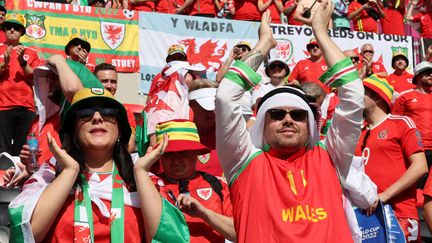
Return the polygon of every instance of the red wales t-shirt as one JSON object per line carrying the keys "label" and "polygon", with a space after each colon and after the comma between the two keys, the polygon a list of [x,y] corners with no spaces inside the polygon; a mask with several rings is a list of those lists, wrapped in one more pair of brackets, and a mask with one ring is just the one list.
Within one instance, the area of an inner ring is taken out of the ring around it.
{"label": "red wales t-shirt", "polygon": [[[222,185],[223,202],[219,195],[214,191],[209,183],[198,173],[189,181],[188,189],[191,197],[196,199],[206,208],[225,216],[232,217],[233,214],[229,191],[226,183],[222,179],[218,179]],[[208,243],[206,242],[225,243],[225,238],[200,218],[196,217],[192,217],[184,213],[185,218],[190,230],[190,243]],[[177,199],[179,195],[179,185],[175,182],[171,182],[162,174],[156,182],[154,177],[153,180],[161,195],[175,206],[174,196]]]}
{"label": "red wales t-shirt", "polygon": [[156,12],[163,13],[176,14],[176,9],[182,6],[184,2],[184,0],[161,0],[157,3],[156,8]]}
{"label": "red wales t-shirt", "polygon": [[239,20],[259,21],[261,17],[257,7],[257,0],[235,0],[235,10],[234,19]]}
{"label": "red wales t-shirt", "polygon": [[294,68],[288,78],[289,81],[298,80],[300,83],[305,82],[314,82],[319,84],[327,94],[330,92],[330,88],[322,83],[319,79],[319,78],[328,68],[324,58],[317,62],[312,62],[309,58],[299,61]]}
{"label": "red wales t-shirt", "polygon": [[216,10],[213,0],[200,0],[196,1],[191,9],[190,14],[191,16],[199,14],[207,14],[216,15]]}
{"label": "red wales t-shirt", "polygon": [[[384,66],[381,62],[373,62],[371,68],[374,73],[387,72]],[[357,70],[360,70],[362,68],[363,64],[364,63],[360,61],[358,64],[358,66]]]}
{"label": "red wales t-shirt", "polygon": [[399,97],[397,98],[393,107],[392,114],[402,115],[410,117],[415,123],[418,129],[420,130],[423,141],[424,148],[427,150],[432,150],[432,129],[431,125],[432,117],[432,94],[424,94],[420,93],[414,89],[405,92],[401,93]]}
{"label": "red wales t-shirt", "polygon": [[[295,25],[299,26],[303,25],[303,23],[298,21],[294,19],[294,15],[296,8],[294,8],[292,12],[287,16],[288,20],[288,24],[291,25]],[[289,7],[294,4],[294,2],[297,0],[289,0],[285,3],[284,8],[285,9]]]}
{"label": "red wales t-shirt", "polygon": [[419,13],[413,16],[413,22],[418,22],[420,23],[421,33],[421,37],[426,38],[432,38],[432,13]]}
{"label": "red wales t-shirt", "polygon": [[[420,133],[417,129],[412,119],[405,116],[388,115],[386,119],[376,126],[369,130],[364,128],[361,134],[356,150],[356,155],[363,155],[365,164],[365,172],[378,187],[378,194],[384,191],[398,180],[406,171],[410,165],[408,158],[415,153],[424,151],[422,144]],[[411,218],[418,219],[418,213],[415,206],[416,202],[416,186],[415,184],[388,201],[393,207],[395,213],[398,218]],[[362,152],[362,145],[364,148]]]}
{"label": "red wales t-shirt", "polygon": [[393,86],[394,90],[399,93],[400,93],[407,90],[412,89],[416,87],[414,84],[412,84],[413,75],[405,71],[401,76],[397,75],[394,73],[393,73],[386,77],[387,80],[389,84]]}
{"label": "red wales t-shirt", "polygon": [[234,221],[238,242],[317,242],[342,242],[347,243],[353,241],[344,213],[342,203],[342,190],[333,165],[326,150],[320,146],[316,146],[306,152],[304,148],[296,154],[287,159],[279,159],[272,151],[264,152],[253,157],[231,184],[230,189],[234,213]]}
{"label": "red wales t-shirt", "polygon": [[143,2],[139,3],[129,3],[131,11],[132,10],[138,11],[153,12],[155,8],[155,3],[153,2]]}
{"label": "red wales t-shirt", "polygon": [[[18,60],[18,56],[15,50],[11,49],[9,65],[4,69],[0,75],[0,110],[7,110],[18,107],[22,107],[35,112],[35,106],[32,87],[33,85],[33,74],[25,75],[23,70],[20,66]],[[37,51],[29,47],[25,47],[23,59],[27,61],[28,65],[33,69],[40,65],[40,60]],[[0,42],[0,63],[4,63],[4,53],[8,46]]]}
{"label": "red wales t-shirt", "polygon": [[[267,9],[270,10],[271,17],[272,23],[275,23],[280,24],[281,22],[280,15],[278,10],[273,0],[263,0],[264,5],[265,3],[270,1],[272,2]],[[279,2],[283,3],[279,0]]]}
{"label": "red wales t-shirt", "polygon": [[404,26],[403,20],[404,18],[403,14],[399,11],[394,9],[391,9],[387,8],[383,10],[385,14],[385,17],[380,19],[383,34],[387,34],[400,35],[405,35]]}
{"label": "red wales t-shirt", "polygon": [[[368,15],[368,13],[364,10],[352,19],[355,31],[368,32],[373,32],[377,33],[378,31],[378,26],[377,21],[376,21]],[[356,1],[354,1],[349,4],[348,10],[348,14],[349,14],[361,8],[362,4],[361,4]]]}

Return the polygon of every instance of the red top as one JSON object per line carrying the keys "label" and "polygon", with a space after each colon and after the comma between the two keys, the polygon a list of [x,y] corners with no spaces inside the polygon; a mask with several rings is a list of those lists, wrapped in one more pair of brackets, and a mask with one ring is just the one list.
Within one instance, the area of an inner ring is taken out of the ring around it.
{"label": "red top", "polygon": [[6,40],[5,32],[2,30],[0,30],[0,43],[4,43]]}
{"label": "red top", "polygon": [[[298,21],[294,19],[294,14],[296,10],[296,8],[294,8],[292,12],[288,15],[287,16],[288,20],[288,24],[291,25],[295,25],[299,26],[303,25],[303,23]],[[285,9],[289,7],[289,6],[293,5],[296,0],[289,0],[285,3],[284,8]]]}
{"label": "red top", "polygon": [[432,150],[432,129],[431,125],[432,117],[432,94],[423,94],[418,92],[414,89],[403,92],[398,98],[397,98],[393,107],[392,114],[404,115],[410,117],[415,123],[418,129],[420,130],[423,141],[424,148],[427,150]]}
{"label": "red top", "polygon": [[[9,65],[0,75],[0,110],[7,110],[18,107],[22,107],[35,112],[35,106],[32,87],[33,85],[33,74],[25,75],[23,70],[20,66],[18,60],[18,56],[14,49],[11,50]],[[24,54],[24,60],[26,60],[31,68],[36,68],[40,63],[37,51],[31,48],[25,47]],[[4,53],[7,47],[8,46],[0,42],[0,63],[4,63]]]}
{"label": "red top", "polygon": [[263,152],[252,159],[233,182],[230,188],[234,213],[234,221],[238,242],[327,242],[349,242],[353,241],[343,209],[342,202],[342,191],[335,169],[327,151],[318,145],[306,152],[304,148],[296,154],[286,160],[279,159],[270,152]]}
{"label": "red top", "polygon": [[405,71],[401,76],[397,75],[394,73],[391,74],[386,77],[386,78],[390,85],[392,85],[395,91],[399,93],[400,93],[407,90],[412,89],[416,87],[414,84],[412,84],[413,75]]}
{"label": "red top", "polygon": [[137,11],[153,12],[155,8],[155,3],[153,2],[149,2],[133,3],[129,2],[130,9],[129,7],[129,9]]}
{"label": "red top", "polygon": [[216,8],[213,2],[213,0],[196,0],[193,6],[191,7],[189,15],[194,16],[192,15],[203,14],[209,15],[208,14],[215,16],[216,14]]}
{"label": "red top", "polygon": [[262,18],[261,17],[257,7],[257,0],[236,0],[235,3],[235,13],[233,18],[237,20],[241,20],[258,21]]}
{"label": "red top", "polygon": [[[264,5],[267,2],[272,2],[267,9],[270,10],[271,17],[272,23],[275,23],[280,24],[281,22],[280,14],[273,0],[263,0]],[[279,0],[277,1],[281,2],[281,4],[283,3]]]}
{"label": "red top", "polygon": [[156,12],[163,13],[176,14],[176,9],[182,6],[184,2],[184,0],[160,0],[156,5]]}
{"label": "red top", "polygon": [[[70,195],[67,199],[59,213],[58,216],[52,225],[43,242],[57,243],[70,242],[74,242],[74,196]],[[133,243],[140,243],[145,241],[145,233],[143,220],[140,208],[136,208],[126,205],[124,205],[125,211],[124,220],[125,224],[124,231],[124,242]],[[111,243],[110,228],[110,220],[104,217],[94,203],[92,203],[95,242],[107,243]],[[111,201],[102,200],[109,210],[111,206]]]}
{"label": "red top", "polygon": [[223,172],[222,168],[221,168],[219,159],[217,153],[216,149],[215,149],[210,152],[210,153],[202,155],[198,155],[197,163],[196,166],[196,170],[205,172],[212,175],[217,176],[222,176]]}
{"label": "red top", "polygon": [[[371,17],[368,14],[365,10],[362,10],[359,14],[352,19],[355,31],[368,32],[373,32],[377,33],[378,31],[378,26],[377,21],[376,21]],[[349,4],[348,11],[348,15],[356,10],[361,8],[362,4],[358,3],[357,1],[354,1]]]}
{"label": "red top", "polygon": [[421,37],[426,38],[432,38],[432,13],[419,13],[413,16],[413,22],[418,22],[420,23],[421,31]]}
{"label": "red top", "polygon": [[[196,199],[205,207],[217,213],[230,217],[232,217],[232,208],[229,191],[227,185],[223,180],[219,179],[222,185],[223,202],[218,194],[214,192],[210,184],[198,173],[189,181],[188,189],[189,189],[190,196]],[[221,243],[225,242],[225,238],[221,235],[201,219],[197,217],[192,217],[184,213],[184,215],[190,231],[190,243],[210,242]],[[158,188],[162,196],[167,199],[170,203],[175,204],[173,198],[169,195],[168,191],[171,190],[175,197],[178,198],[179,192],[177,183],[168,181],[165,176],[162,175],[159,182],[155,183],[159,188]]]}
{"label": "red top", "polygon": [[[423,152],[423,148],[420,133],[411,119],[404,116],[389,115],[385,120],[371,129],[365,143],[365,148],[361,152],[361,147],[364,142],[367,131],[364,127],[356,149],[356,155],[363,155],[365,163],[365,172],[378,187],[378,194],[384,191],[398,180],[406,171],[410,165],[409,156],[419,152]],[[412,186],[390,199],[389,203],[391,204],[398,218],[407,218],[418,219],[418,213],[415,206],[416,202],[416,186],[415,182]]]}
{"label": "red top", "polygon": [[296,80],[300,82],[314,82],[319,84],[327,94],[330,92],[330,88],[324,84],[319,80],[319,78],[328,68],[324,58],[321,58],[321,61],[316,62],[312,62],[309,58],[299,61],[294,68],[288,78],[289,82],[290,81]]}
{"label": "red top", "polygon": [[387,8],[383,10],[385,14],[385,17],[380,19],[383,34],[405,35],[404,26],[403,20],[404,18],[403,14],[399,11],[394,9],[391,9]]}
{"label": "red top", "polygon": [[[383,64],[382,63],[377,61],[378,62],[373,62],[371,68],[374,73],[387,72]],[[358,65],[357,71],[358,70],[360,70],[362,68],[363,64],[363,62],[359,62]]]}

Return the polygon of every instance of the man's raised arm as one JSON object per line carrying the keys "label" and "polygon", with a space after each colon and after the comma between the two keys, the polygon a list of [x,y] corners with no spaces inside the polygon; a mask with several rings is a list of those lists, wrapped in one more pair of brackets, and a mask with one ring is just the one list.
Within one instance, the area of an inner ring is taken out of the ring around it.
{"label": "man's raised arm", "polygon": [[356,145],[361,132],[362,116],[364,105],[364,88],[356,70],[350,59],[345,57],[343,53],[335,43],[330,38],[327,32],[327,24],[330,20],[333,9],[333,5],[332,1],[326,0],[322,0],[319,7],[312,20],[312,28],[317,41],[320,46],[328,66],[330,67],[328,71],[321,76],[320,80],[326,84],[332,87],[338,88],[338,95],[340,102],[335,111],[325,144],[327,150],[333,162],[336,167],[341,181],[344,182],[348,174]]}
{"label": "man's raised arm", "polygon": [[232,65],[219,86],[216,97],[216,105],[215,109],[216,119],[216,133],[217,149],[221,165],[230,184],[245,162],[258,151],[252,144],[249,133],[246,128],[246,124],[242,117],[240,105],[238,103],[244,92],[251,89],[260,82],[261,77],[255,72],[269,52],[276,44],[270,27],[271,19],[268,9],[262,16],[261,24],[259,30],[259,39],[256,45],[241,61],[237,61]]}

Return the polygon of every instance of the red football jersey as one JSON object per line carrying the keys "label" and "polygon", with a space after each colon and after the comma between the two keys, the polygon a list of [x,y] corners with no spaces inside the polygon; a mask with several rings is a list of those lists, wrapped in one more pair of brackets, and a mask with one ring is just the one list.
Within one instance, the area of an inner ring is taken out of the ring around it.
{"label": "red football jersey", "polygon": [[402,13],[400,11],[393,9],[391,9],[387,8],[383,10],[385,14],[385,17],[380,20],[383,34],[387,34],[400,35],[405,35],[404,27],[404,23],[403,21],[404,17]]}
{"label": "red football jersey", "polygon": [[[303,23],[294,19],[294,14],[296,10],[296,8],[294,8],[294,10],[287,16],[288,20],[288,24],[291,25],[295,25],[299,26],[303,25]],[[294,4],[294,2],[297,0],[289,0],[285,3],[284,8],[285,9],[289,7]]]}
{"label": "red football jersey", "polygon": [[194,5],[191,8],[189,12],[189,15],[193,16],[194,15],[201,14],[205,14],[216,15],[216,8],[213,2],[213,0],[198,0],[200,1],[195,1]]}
{"label": "red football jersey", "polygon": [[[335,169],[327,151],[318,145],[305,152],[304,148],[294,155],[286,160],[278,159],[271,151],[261,153],[251,159],[245,168],[236,178],[230,187],[234,212],[234,222],[237,234],[238,242],[352,242],[352,238],[344,213],[342,203],[342,190]],[[322,185],[326,185],[324,191]]]}
{"label": "red football jersey", "polygon": [[394,89],[394,91],[400,93],[407,90],[412,89],[416,87],[414,84],[412,84],[413,75],[405,71],[401,76],[397,75],[394,73],[391,74],[386,77],[386,79],[390,85],[392,85]]}
{"label": "red football jersey", "polygon": [[[271,18],[272,23],[275,23],[280,24],[281,22],[280,13],[279,13],[277,8],[273,0],[263,0],[263,3],[270,2],[268,1],[272,2],[267,9],[270,10]],[[280,0],[278,1],[281,2]]]}
{"label": "red football jersey", "polygon": [[418,129],[420,130],[423,141],[424,148],[427,150],[432,150],[432,129],[431,125],[432,117],[432,94],[424,94],[420,93],[414,89],[403,92],[398,98],[397,98],[393,107],[392,114],[402,115],[410,117],[415,123]]}
{"label": "red football jersey", "polygon": [[[377,61],[378,62],[373,62],[371,68],[374,73],[385,72],[387,72],[383,64],[382,63]],[[363,64],[363,62],[359,62],[358,65],[357,71],[358,70],[360,70],[362,68]]]}
{"label": "red football jersey", "polygon": [[196,167],[196,170],[205,172],[212,175],[221,177],[223,174],[222,168],[221,168],[219,160],[217,153],[218,152],[214,149],[209,153],[201,155],[198,155]]}
{"label": "red football jersey", "polygon": [[326,93],[330,93],[330,88],[322,83],[319,79],[319,78],[328,68],[324,58],[322,58],[321,61],[315,62],[313,62],[309,59],[305,59],[298,62],[290,74],[288,78],[289,82],[290,81],[296,80],[300,82],[314,82],[320,85]]}
{"label": "red football jersey", "polygon": [[[368,14],[364,9],[362,12],[352,19],[352,21],[354,26],[353,27],[355,31],[368,32],[373,32],[377,33],[378,31],[378,26],[377,21],[372,18]],[[348,14],[349,14],[361,8],[362,4],[358,3],[357,1],[354,1],[349,4],[348,10]]]}
{"label": "red football jersey", "polygon": [[[32,87],[33,85],[33,75],[25,75],[23,70],[18,63],[18,56],[15,50],[12,48],[10,55],[10,60],[6,69],[4,69],[0,75],[0,110],[8,110],[17,107],[22,107],[35,112],[35,106]],[[24,55],[23,57],[31,68],[36,68],[40,63],[37,51],[31,48],[26,47],[24,51]],[[4,44],[0,43],[0,63],[4,63],[4,53],[8,46]]]}
{"label": "red football jersey", "polygon": [[[405,116],[396,116],[389,114],[386,119],[371,129],[364,128],[360,137],[356,150],[356,155],[363,155],[365,166],[365,172],[378,187],[378,194],[384,191],[398,180],[406,171],[410,165],[408,158],[415,153],[424,151],[422,145],[421,136],[412,119]],[[416,183],[398,195],[390,199],[389,203],[391,204],[398,218],[407,218],[418,219],[418,215],[416,207]]]}
{"label": "red football jersey", "polygon": [[[74,242],[74,196],[69,196],[58,214],[58,215],[52,226],[48,232],[43,242],[55,243]],[[126,205],[124,207],[124,220],[125,224],[124,231],[124,242],[133,243],[145,242],[145,235],[144,224],[141,209]],[[104,216],[102,214],[95,205],[92,206],[93,212],[94,236],[95,242],[108,243],[112,242],[110,234],[111,228],[110,220]],[[109,210],[111,206],[111,202],[106,200],[101,200]]]}
{"label": "red football jersey", "polygon": [[421,33],[421,37],[426,38],[432,38],[432,13],[419,13],[413,16],[413,22],[418,22],[420,23]]}
{"label": "red football jersey", "polygon": [[235,13],[233,18],[237,20],[238,20],[259,21],[261,17],[257,7],[257,0],[236,0],[234,1],[235,5]]}
{"label": "red football jersey", "polygon": [[129,1],[129,9],[137,11],[141,11],[152,12],[155,10],[155,3],[153,2],[149,2],[131,3]]}
{"label": "red football jersey", "polygon": [[175,14],[176,14],[176,9],[182,6],[184,2],[184,0],[159,0],[156,6],[156,12],[162,13]]}
{"label": "red football jersey", "polygon": [[[232,208],[229,191],[226,183],[221,179],[219,180],[222,185],[223,202],[221,202],[220,196],[214,191],[209,183],[198,173],[189,181],[188,189],[189,189],[190,196],[196,199],[205,207],[217,213],[230,217],[232,217]],[[221,235],[201,219],[196,217],[192,217],[184,213],[184,215],[190,231],[190,243],[207,242],[225,242],[225,238]],[[171,203],[175,205],[174,197],[177,198],[179,194],[178,184],[170,181],[163,174],[155,184],[158,188],[162,196],[168,200]],[[170,190],[173,193],[169,193]]]}

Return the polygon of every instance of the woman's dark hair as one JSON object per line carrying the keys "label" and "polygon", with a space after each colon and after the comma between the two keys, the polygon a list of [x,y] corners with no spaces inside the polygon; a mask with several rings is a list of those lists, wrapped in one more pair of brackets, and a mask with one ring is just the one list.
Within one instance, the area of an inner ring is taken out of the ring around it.
{"label": "woman's dark hair", "polygon": [[[134,178],[133,168],[133,164],[132,159],[127,149],[128,146],[127,139],[119,139],[115,145],[113,155],[113,159],[118,169],[120,175],[129,191],[136,191],[136,186]],[[77,120],[76,116],[74,116],[75,123],[61,135],[62,145],[63,149],[65,149],[68,154],[78,162],[80,169],[80,173],[83,173],[85,169],[85,164],[84,166],[85,159],[83,156],[83,152],[80,147],[75,132],[75,124]],[[79,176],[74,184],[82,188],[82,181]],[[122,128],[120,123],[117,123],[119,131],[121,132]],[[59,174],[59,168],[57,168],[57,174]]]}

